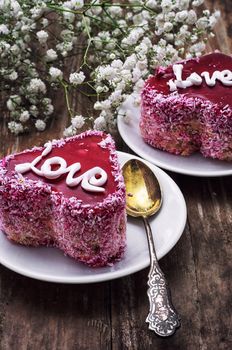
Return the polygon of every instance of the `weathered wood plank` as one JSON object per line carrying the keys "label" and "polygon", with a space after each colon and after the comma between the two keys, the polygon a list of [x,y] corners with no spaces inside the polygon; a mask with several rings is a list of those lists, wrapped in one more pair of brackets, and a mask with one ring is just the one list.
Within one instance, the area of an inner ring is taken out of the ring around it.
{"label": "weathered wood plank", "polygon": [[189,223],[191,233],[197,284],[199,296],[201,339],[201,349],[232,349],[231,324],[231,317],[232,301],[231,297],[232,283],[232,242],[231,238],[232,222],[232,207],[231,184],[232,176],[222,180],[221,178],[213,179],[183,178],[182,183],[182,188],[186,196],[189,214]]}
{"label": "weathered wood plank", "polygon": [[214,30],[215,32],[215,38],[209,40],[208,45],[208,51],[219,49],[221,51],[227,54],[231,54],[232,52],[232,29],[231,25],[232,21],[232,12],[231,7],[232,5],[230,0],[226,0],[222,1],[218,0],[205,0],[206,7],[210,9],[211,11],[216,10],[220,10],[221,14],[221,18],[219,19],[217,24]]}
{"label": "weathered wood plank", "polygon": [[106,350],[111,349],[110,301],[110,292],[109,285],[105,283],[89,285],[61,285],[37,281],[15,274],[2,267],[0,269],[2,287],[0,293],[1,303],[4,307],[2,324],[0,344],[0,349],[5,350],[31,349],[58,350],[68,349],[72,350],[95,349]]}

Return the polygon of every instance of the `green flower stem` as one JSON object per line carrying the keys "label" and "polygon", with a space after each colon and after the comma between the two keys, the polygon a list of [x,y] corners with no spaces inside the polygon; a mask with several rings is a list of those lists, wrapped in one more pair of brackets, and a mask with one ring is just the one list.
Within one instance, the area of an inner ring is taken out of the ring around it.
{"label": "green flower stem", "polygon": [[125,32],[121,29],[123,28],[119,27],[117,23],[108,12],[105,8],[104,6],[103,9],[103,10],[105,13],[115,26],[115,27],[119,29],[124,36],[125,34]]}
{"label": "green flower stem", "polygon": [[87,93],[79,89],[76,90],[81,93],[83,95],[87,97],[97,97],[98,96],[96,92],[96,94],[93,94]]}
{"label": "green flower stem", "polygon": [[94,0],[92,3],[90,2],[85,9],[84,13],[85,15],[85,12],[89,10],[89,8],[90,10],[92,6],[96,5],[97,1],[98,0]]}
{"label": "green flower stem", "polygon": [[81,64],[80,70],[85,64],[88,68],[92,69],[91,68],[88,63],[87,58],[88,53],[92,42],[93,40],[90,33],[88,26],[86,22],[86,20],[85,16],[83,16],[83,20],[85,27],[86,32],[88,37],[88,42],[87,47],[84,54],[83,61],[82,66]]}
{"label": "green flower stem", "polygon": [[91,89],[95,90],[94,86],[89,82],[91,81],[86,82],[86,83]]}
{"label": "green flower stem", "polygon": [[83,15],[83,11],[71,10],[70,9],[61,7],[51,4],[48,3],[47,6],[49,8],[56,11],[63,12],[69,12],[71,13]]}
{"label": "green flower stem", "polygon": [[64,90],[66,104],[68,112],[70,117],[70,119],[69,123],[74,116],[72,110],[70,106],[68,91],[68,84],[63,81],[64,80],[59,80]]}

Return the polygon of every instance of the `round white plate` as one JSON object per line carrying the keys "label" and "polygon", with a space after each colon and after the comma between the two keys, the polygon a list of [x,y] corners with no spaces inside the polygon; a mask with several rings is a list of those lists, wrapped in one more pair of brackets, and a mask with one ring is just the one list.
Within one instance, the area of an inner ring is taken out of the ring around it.
{"label": "round white plate", "polygon": [[[83,264],[75,261],[71,258],[64,256],[60,250],[53,248],[41,247],[37,248],[20,246],[9,241],[6,237],[4,233],[0,231],[0,263],[12,270],[23,275],[37,279],[47,281],[65,283],[89,283],[109,280],[128,275],[149,266],[149,255],[145,232],[142,221],[143,220],[128,218],[127,229],[127,247],[124,258],[120,262],[116,263],[111,267],[95,268],[90,268]],[[186,204],[180,189],[170,177],[160,169],[151,164],[146,162],[156,174],[160,182],[163,193],[163,204],[159,213],[150,219],[150,223],[153,231],[157,255],[159,259],[169,252],[179,239],[184,229],[186,221]],[[120,162],[122,166],[129,158],[138,158],[126,153],[118,152]]]}
{"label": "round white plate", "polygon": [[124,122],[122,115],[119,115],[117,120],[119,132],[126,144],[137,154],[141,157],[164,169],[188,175],[207,177],[224,176],[232,175],[232,162],[226,162],[203,157],[199,152],[187,157],[174,155],[167,152],[156,149],[150,146],[144,142],[140,134],[139,126],[140,108],[133,105],[131,97],[124,105],[122,112],[127,108],[131,111],[133,116],[128,124]]}

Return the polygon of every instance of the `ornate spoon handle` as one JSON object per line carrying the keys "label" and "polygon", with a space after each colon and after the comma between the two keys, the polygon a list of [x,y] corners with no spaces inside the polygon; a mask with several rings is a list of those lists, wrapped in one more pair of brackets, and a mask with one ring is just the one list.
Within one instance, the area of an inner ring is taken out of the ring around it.
{"label": "ornate spoon handle", "polygon": [[151,229],[148,221],[144,216],[143,219],[147,235],[148,240],[151,265],[148,277],[148,285],[149,287],[147,292],[149,299],[150,306],[150,310],[145,322],[149,323],[149,329],[154,330],[156,334],[160,336],[165,337],[172,335],[175,331],[180,325],[180,318],[173,306],[172,303],[169,289],[163,273],[160,268],[157,260],[153,238]]}

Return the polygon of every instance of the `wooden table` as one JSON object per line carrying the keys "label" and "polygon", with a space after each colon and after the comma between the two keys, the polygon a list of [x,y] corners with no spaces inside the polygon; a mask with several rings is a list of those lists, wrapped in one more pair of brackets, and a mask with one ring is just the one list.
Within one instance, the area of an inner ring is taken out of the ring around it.
{"label": "wooden table", "polygon": [[[232,214],[231,176],[207,179],[180,175],[169,173],[181,188],[186,200],[188,211],[188,219],[186,228],[179,242],[169,254],[160,261],[161,266],[165,273],[170,284],[174,303],[182,318],[182,325],[174,337],[162,340],[149,330],[145,321],[148,309],[148,303],[146,295],[148,269],[117,280],[89,285],[65,285],[42,282],[24,277],[0,266],[0,350],[109,350],[135,349],[180,350],[232,350],[232,324],[231,320],[232,302],[232,246],[231,242]],[[59,112],[50,129],[40,134],[23,136],[16,138],[9,136],[5,124],[1,124],[0,139],[0,156],[38,144],[43,144],[45,140],[61,136],[66,120],[62,99],[58,98],[56,107]],[[207,5],[211,8],[219,8],[222,12],[222,17],[217,27],[216,38],[209,43],[209,48],[219,48],[226,53],[232,53],[232,0],[208,0]],[[80,97],[73,96],[73,103],[78,101],[80,114],[86,112],[86,103],[81,103]]]}

